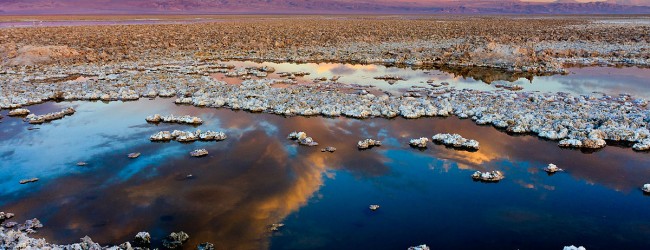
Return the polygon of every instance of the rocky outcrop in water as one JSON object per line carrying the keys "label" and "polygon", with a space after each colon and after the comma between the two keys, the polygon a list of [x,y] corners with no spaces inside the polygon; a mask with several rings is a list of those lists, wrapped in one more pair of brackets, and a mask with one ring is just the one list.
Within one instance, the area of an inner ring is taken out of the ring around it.
{"label": "rocky outcrop in water", "polygon": [[173,232],[163,240],[163,246],[164,246],[169,249],[176,249],[181,248],[184,243],[189,239],[189,235],[182,231],[178,232]]}
{"label": "rocky outcrop in water", "polygon": [[505,178],[505,176],[499,171],[483,172],[477,171],[473,173],[471,177],[475,180],[486,182],[497,182]]}
{"label": "rocky outcrop in water", "polygon": [[151,242],[151,235],[147,232],[138,232],[134,238],[134,242],[133,246],[138,247],[146,247],[150,246]]}
{"label": "rocky outcrop in water", "polygon": [[197,149],[190,152],[190,155],[193,157],[200,157],[207,156],[209,154],[207,150],[205,149]]}
{"label": "rocky outcrop in water", "polygon": [[642,187],[642,191],[648,194],[650,194],[650,184],[644,184]]}
{"label": "rocky outcrop in water", "polygon": [[646,139],[641,140],[633,145],[633,149],[639,151],[645,151],[650,150],[650,138],[646,138]]}
{"label": "rocky outcrop in water", "polygon": [[186,124],[199,125],[203,123],[202,119],[198,117],[193,117],[188,115],[180,116],[176,116],[172,115],[162,116],[159,114],[154,114],[156,115],[146,117],[145,121],[149,122],[154,123],[164,122],[162,123],[175,123]]}
{"label": "rocky outcrop in water", "polygon": [[66,116],[67,116],[71,115],[75,113],[75,109],[70,107],[62,110],[63,111],[50,113],[43,115],[37,115],[31,114],[25,117],[30,124],[40,124],[54,120],[60,119]]}
{"label": "rocky outcrop in water", "polygon": [[423,137],[416,139],[412,139],[409,141],[409,145],[413,147],[422,148],[426,148],[429,141],[429,139],[425,137]]}
{"label": "rocky outcrop in water", "polygon": [[425,244],[417,246],[412,246],[407,249],[409,250],[430,250],[430,248]]}
{"label": "rocky outcrop in water", "polygon": [[26,179],[20,180],[20,182],[18,183],[22,184],[26,184],[39,181],[39,178],[29,178],[31,179]]}
{"label": "rocky outcrop in water", "polygon": [[285,224],[281,223],[274,223],[269,226],[269,229],[271,232],[275,232],[280,230],[281,228],[285,226]]}
{"label": "rocky outcrop in water", "polygon": [[359,141],[357,144],[358,149],[368,149],[374,147],[383,145],[382,144],[382,142],[377,140],[371,139],[364,139],[366,140]]}
{"label": "rocky outcrop in water", "polygon": [[215,250],[214,244],[207,242],[203,243],[201,243],[197,246],[197,250]]}
{"label": "rocky outcrop in water", "polygon": [[577,247],[577,246],[572,245],[570,246],[564,246],[563,250],[586,250],[586,248],[582,246]]}
{"label": "rocky outcrop in water", "polygon": [[15,214],[11,213],[0,212],[0,223],[4,222],[7,219],[13,218]]}
{"label": "rocky outcrop in water", "polygon": [[479,141],[464,138],[460,135],[456,134],[437,134],[432,137],[433,141],[441,143],[445,145],[450,146],[456,148],[472,150],[479,150]]}
{"label": "rocky outcrop in water", "polygon": [[313,140],[313,138],[306,136],[308,135],[304,132],[297,132],[293,131],[295,132],[290,133],[287,138],[291,140],[293,140],[297,141],[300,145],[311,146],[316,146],[319,144]]}
{"label": "rocky outcrop in water", "polygon": [[15,110],[11,110],[8,114],[8,116],[25,116],[29,114],[30,114],[30,110],[26,109],[13,109]]}
{"label": "rocky outcrop in water", "polygon": [[321,152],[327,152],[332,153],[336,151],[337,149],[335,147],[329,146],[327,147],[326,147],[322,149],[321,148]]}
{"label": "rocky outcrop in water", "polygon": [[175,130],[171,132],[169,131],[162,131],[150,136],[150,141],[159,142],[165,142],[173,140],[180,142],[191,142],[199,140],[204,141],[221,141],[226,139],[228,137],[222,132],[218,132],[210,131],[202,132],[198,130],[194,132],[186,131]]}
{"label": "rocky outcrop in water", "polygon": [[544,168],[544,172],[545,171],[548,173],[554,173],[564,171],[564,170],[556,166],[557,165],[550,163],[552,164],[548,164],[548,166]]}

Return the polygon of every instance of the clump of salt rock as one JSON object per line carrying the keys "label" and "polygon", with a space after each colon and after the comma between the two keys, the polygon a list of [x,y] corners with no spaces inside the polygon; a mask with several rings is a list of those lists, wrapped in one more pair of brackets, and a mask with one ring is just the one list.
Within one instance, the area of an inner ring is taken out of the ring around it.
{"label": "clump of salt rock", "polygon": [[370,205],[369,208],[370,210],[375,211],[379,209],[380,207],[379,205],[373,204],[374,205]]}
{"label": "clump of salt rock", "polygon": [[370,139],[364,139],[366,140],[359,141],[357,144],[358,149],[368,149],[374,147],[383,145],[382,144],[382,142],[378,140]]}
{"label": "clump of salt rock", "polygon": [[164,142],[168,141],[175,140],[179,142],[191,142],[199,140],[202,141],[221,141],[226,139],[227,137],[224,132],[218,132],[210,131],[202,132],[200,129],[194,132],[186,131],[175,130],[171,132],[169,131],[161,131],[151,136],[150,135],[150,140],[156,142]]}
{"label": "clump of salt rock", "polygon": [[19,184],[20,183],[21,184],[25,184],[39,181],[39,178],[32,178],[28,179],[20,180]]}
{"label": "clump of salt rock", "polygon": [[200,157],[207,156],[209,154],[207,150],[205,149],[197,149],[192,151],[191,150],[190,155],[193,157]]}
{"label": "clump of salt rock", "polygon": [[62,111],[50,113],[43,115],[37,115],[31,114],[26,117],[27,121],[31,124],[41,124],[46,122],[63,118],[63,117],[71,115],[75,113],[75,109],[71,107],[67,108],[62,110]]}
{"label": "clump of salt rock", "polygon": [[633,149],[639,151],[645,151],[650,150],[650,138],[645,139],[641,140],[633,145]]}
{"label": "clump of salt rock", "polygon": [[172,123],[189,124],[198,125],[203,123],[202,119],[198,117],[193,117],[188,115],[180,116],[176,116],[172,115],[162,116],[159,114],[154,114],[156,115],[146,117],[145,121],[149,122],[154,123],[164,122],[162,123]]}
{"label": "clump of salt rock", "polygon": [[336,151],[337,149],[337,148],[330,146],[324,148],[323,149],[322,147],[321,152],[328,152],[332,153]]}
{"label": "clump of salt rock", "polygon": [[430,250],[430,247],[425,244],[421,244],[423,245],[413,246],[409,247],[408,250]]}
{"label": "clump of salt rock", "polygon": [[650,184],[644,184],[642,187],[642,191],[645,193],[650,194]]}
{"label": "clump of salt rock", "polygon": [[270,231],[275,232],[279,231],[281,228],[285,226],[285,224],[281,223],[274,223],[270,225],[269,228]]}
{"label": "clump of salt rock", "polygon": [[497,182],[505,178],[505,176],[500,171],[496,171],[484,172],[477,171],[473,173],[471,177],[475,180],[487,182]]}
{"label": "clump of salt rock", "polygon": [[552,164],[548,164],[544,169],[547,173],[553,173],[560,172],[564,171],[564,170],[558,167],[554,164],[550,163]]}
{"label": "clump of salt rock", "polygon": [[384,76],[380,76],[374,77],[374,79],[381,80],[392,80],[396,81],[400,80],[404,80],[404,78],[396,75],[382,75]]}
{"label": "clump of salt rock", "polygon": [[558,144],[561,147],[575,148],[598,149],[602,148],[606,146],[606,142],[604,139],[606,136],[605,132],[598,130],[591,130],[586,137],[582,137],[578,136],[574,138],[569,138],[561,140]]}
{"label": "clump of salt rock", "polygon": [[573,245],[569,246],[564,246],[563,250],[586,250],[586,248],[582,246],[577,247]]}
{"label": "clump of salt rock", "polygon": [[438,142],[451,147],[464,149],[475,150],[479,150],[479,142],[475,140],[463,138],[461,135],[455,134],[437,134],[432,137],[433,141]]}
{"label": "clump of salt rock", "polygon": [[182,231],[178,232],[172,232],[170,235],[163,239],[163,246],[169,249],[176,249],[181,248],[184,243],[190,238],[188,234]]}
{"label": "clump of salt rock", "polygon": [[313,138],[306,136],[308,135],[304,132],[294,132],[296,131],[292,132],[288,135],[287,139],[294,140],[296,140],[300,145],[311,146],[315,146],[319,144],[313,140]]}
{"label": "clump of salt rock", "polygon": [[24,116],[30,114],[30,110],[26,109],[13,109],[15,110],[11,110],[8,114],[8,116]]}
{"label": "clump of salt rock", "polygon": [[429,141],[429,139],[425,137],[423,137],[416,139],[412,139],[409,141],[409,145],[413,147],[422,148],[426,148]]}

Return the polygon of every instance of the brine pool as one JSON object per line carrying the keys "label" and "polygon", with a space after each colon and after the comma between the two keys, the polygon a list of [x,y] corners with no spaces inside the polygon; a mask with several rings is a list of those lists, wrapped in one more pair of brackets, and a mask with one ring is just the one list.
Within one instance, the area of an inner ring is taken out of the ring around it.
{"label": "brine pool", "polygon": [[[497,90],[504,85],[520,85],[523,91],[552,92],[550,93],[563,92],[578,95],[605,94],[615,96],[622,94],[629,94],[634,97],[650,99],[650,69],[635,67],[593,67],[569,68],[567,74],[537,75],[526,73],[514,73],[492,68],[472,67],[450,67],[422,68],[396,67],[381,65],[374,65],[331,63],[303,63],[305,64],[241,61],[228,61],[222,62],[236,66],[232,71],[243,68],[269,66],[277,70],[266,78],[279,78],[278,73],[287,72],[307,72],[311,75],[295,78],[299,82],[311,83],[314,78],[341,76],[339,82],[349,84],[356,84],[364,86],[371,86],[379,89],[393,92],[404,91],[412,87],[430,87],[429,82],[438,83],[446,82],[450,84],[445,87],[452,87],[458,89]],[[218,80],[234,83],[242,82],[240,78],[227,77],[223,74],[212,75]],[[392,84],[384,80],[374,79],[386,75],[398,76],[404,79]]]}
{"label": "brine pool", "polygon": [[[0,187],[0,211],[16,213],[16,222],[38,217],[45,227],[33,236],[60,244],[74,243],[86,235],[104,246],[132,240],[139,231],[151,232],[153,247],[161,247],[161,239],[171,232],[184,231],[191,237],[184,249],[193,249],[201,242],[211,242],[219,249],[403,249],[424,243],[436,249],[559,249],[567,245],[582,245],[589,249],[647,249],[650,235],[650,197],[643,194],[639,187],[650,182],[650,154],[615,145],[593,152],[558,148],[557,143],[528,135],[512,136],[491,127],[456,118],[388,119],[365,119],[310,117],[286,117],[269,114],[175,105],[172,99],[159,98],[127,102],[51,102],[27,107],[37,115],[72,107],[78,110],[74,115],[42,125],[31,125],[16,117],[7,117],[7,109],[0,112]],[[313,73],[303,79],[341,75],[341,82],[364,84],[392,90],[427,84],[426,80],[445,81],[458,88],[495,89],[494,82],[520,82],[526,91],[565,92],[580,94],[599,92],[608,94],[629,93],[642,98],[649,97],[648,70],[635,68],[575,68],[569,75],[523,77],[487,71],[455,71],[448,69],[403,69],[372,65],[320,64],[291,64],[236,62],[237,67],[268,65],[280,71],[305,71]],[[222,142],[154,143],[148,137],[161,130],[223,130],[229,138]],[[423,151],[408,146],[408,139],[433,136],[438,133],[457,133],[480,142],[481,148],[475,152],[461,151],[433,144]],[[199,126],[146,123],[145,117],[156,113],[199,116],[205,121]],[[507,177],[498,183],[474,182],[469,175],[477,171],[500,170]],[[285,137],[292,131],[304,131],[321,145],[314,147],[300,146]],[[380,139],[384,146],[361,151],[356,148],[356,142],[366,138]],[[385,74],[400,75],[407,79],[392,85],[372,77]],[[567,171],[549,175],[541,169],[552,162]],[[188,152],[204,147],[211,153],[205,158],[191,158]],[[275,223],[286,224],[278,232],[270,232],[269,226]],[[19,180],[40,177],[38,182],[20,185]],[[336,153],[323,153],[320,149],[327,146],[337,147]],[[143,153],[137,160],[126,157],[133,152]],[[370,204],[380,204],[378,211],[369,211]],[[79,161],[88,162],[87,166],[76,166]]]}

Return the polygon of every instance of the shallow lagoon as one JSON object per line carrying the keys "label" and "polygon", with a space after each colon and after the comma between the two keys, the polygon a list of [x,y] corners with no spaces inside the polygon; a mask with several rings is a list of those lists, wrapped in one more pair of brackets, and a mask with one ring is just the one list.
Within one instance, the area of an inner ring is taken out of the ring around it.
{"label": "shallow lagoon", "polygon": [[[611,67],[594,67],[568,68],[568,74],[536,75],[529,73],[515,73],[493,68],[471,67],[434,67],[430,68],[406,67],[396,67],[389,65],[373,65],[330,63],[303,63],[305,64],[241,61],[224,62],[239,67],[256,67],[267,66],[275,68],[276,72],[268,76],[268,78],[279,78],[277,73],[305,71],[311,74],[304,77],[298,77],[296,81],[310,83],[314,78],[342,76],[338,82],[371,86],[384,90],[394,92],[404,91],[413,86],[429,87],[427,81],[431,80],[435,83],[447,82],[449,87],[460,89],[495,90],[499,89],[499,85],[511,85],[515,84],[523,87],[523,91],[562,92],[578,95],[589,95],[595,92],[616,96],[620,94],[631,94],[635,97],[650,99],[650,69],[634,67],[615,68]],[[385,75],[393,75],[405,78],[393,84],[373,78]],[[240,79],[226,77],[222,74],[215,74],[215,79],[232,83],[241,82]]]}
{"label": "shallow lagoon", "polygon": [[[133,102],[76,102],[48,103],[30,107],[34,113],[41,114],[72,106],[78,110],[75,115],[28,130],[31,126],[17,118],[5,117],[0,124],[0,175],[0,211],[16,212],[16,222],[39,217],[45,226],[37,235],[55,243],[71,243],[86,235],[103,244],[117,244],[131,239],[138,231],[150,231],[156,244],[171,231],[185,230],[192,237],[185,247],[189,249],[208,240],[220,249],[346,249],[359,248],[401,249],[424,243],[445,249],[517,249],[560,249],[563,245],[579,244],[591,249],[641,249],[647,247],[650,217],[644,208],[650,205],[650,197],[644,196],[638,187],[650,181],[649,155],[614,146],[590,153],[559,148],[556,143],[538,139],[533,136],[510,136],[489,126],[477,126],[472,121],[449,118],[356,120],[347,118],[291,117],[174,105],[173,99],[159,99]],[[199,129],[223,130],[230,138],[221,142],[198,142],[191,144],[149,142],[148,136],[161,130],[196,129],[187,125],[147,124],[143,118],[154,113],[199,115],[205,122]],[[432,144],[425,151],[408,147],[409,138],[428,137],[441,132],[453,132],[480,141],[481,149],[477,152],[459,151]],[[507,177],[497,185],[471,181],[470,175],[475,170],[502,170]],[[322,145],[315,147],[299,146],[285,137],[294,130],[306,132]],[[381,139],[385,146],[363,151],[356,150],[355,142],[368,137]],[[207,158],[192,159],[187,152],[203,147],[211,151]],[[568,171],[550,176],[541,170],[550,162]],[[268,225],[280,222],[287,224],[278,233],[268,233]],[[41,177],[39,182],[19,186],[19,179]],[[336,153],[320,153],[321,146],[336,146]],[[136,151],[143,154],[132,161],[125,156]],[[372,203],[382,207],[374,213],[367,208]],[[75,166],[77,161],[88,161],[87,167]]]}

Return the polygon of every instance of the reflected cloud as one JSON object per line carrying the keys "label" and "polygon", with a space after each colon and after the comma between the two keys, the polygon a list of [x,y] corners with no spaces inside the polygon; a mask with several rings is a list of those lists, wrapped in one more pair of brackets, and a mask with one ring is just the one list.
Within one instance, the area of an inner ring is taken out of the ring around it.
{"label": "reflected cloud", "polygon": [[[53,123],[42,125],[39,131],[27,131],[25,123],[4,122],[3,129],[17,132],[1,136],[0,150],[3,160],[0,171],[7,178],[0,182],[2,210],[19,212],[17,220],[39,217],[46,226],[38,235],[59,243],[70,243],[87,234],[102,244],[119,243],[129,240],[139,231],[149,231],[158,239],[172,231],[184,230],[191,235],[190,246],[209,240],[221,249],[264,249],[269,247],[268,225],[280,222],[310,203],[328,179],[335,180],[339,172],[348,173],[358,180],[370,180],[393,175],[396,168],[417,164],[444,174],[478,170],[503,170],[508,177],[504,182],[535,190],[555,190],[555,184],[549,184],[542,180],[546,173],[538,170],[552,162],[565,169],[571,178],[625,192],[635,190],[650,177],[650,169],[639,168],[650,163],[646,155],[610,146],[592,155],[559,148],[556,143],[540,140],[531,136],[509,136],[491,127],[475,125],[472,121],[453,118],[429,118],[410,120],[400,118],[360,120],[341,118],[305,117],[284,117],[275,115],[174,105],[168,98],[127,103],[65,103],[34,106],[33,110],[57,109],[67,105],[78,105],[79,113]],[[163,130],[196,128],[180,125],[154,125],[145,123],[144,117],[154,113],[187,114],[203,118],[205,122],[200,129],[224,130],[230,138],[222,142],[170,143],[152,143],[147,140],[150,134]],[[431,143],[428,149],[422,151],[408,147],[409,138],[430,137],[437,133],[457,133],[480,142],[482,148],[476,152],[459,151]],[[285,137],[292,131],[304,131],[321,144],[316,147],[299,146]],[[387,143],[381,147],[362,151],[356,150],[356,142],[367,137],[377,138]],[[206,148],[210,153],[209,157],[197,159],[189,157],[188,152],[196,148]],[[17,180],[26,176],[43,177],[42,181],[26,186],[17,185]],[[87,160],[92,164],[86,168],[72,166],[77,160]],[[139,159],[128,159],[125,155],[131,151],[143,152]],[[335,153],[322,153],[320,147],[332,146],[338,149]],[[513,214],[505,217],[525,217],[529,216]],[[183,178],[190,173],[194,178]],[[420,182],[412,185],[426,185]]]}

